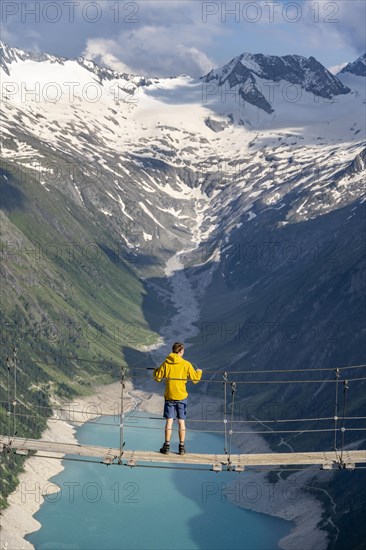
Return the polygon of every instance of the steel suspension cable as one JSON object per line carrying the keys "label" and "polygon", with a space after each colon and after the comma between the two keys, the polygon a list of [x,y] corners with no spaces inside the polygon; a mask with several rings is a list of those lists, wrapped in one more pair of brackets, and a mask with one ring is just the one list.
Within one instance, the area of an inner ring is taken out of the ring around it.
{"label": "steel suspension cable", "polygon": [[[103,415],[95,414],[93,418],[100,418],[107,417],[115,419],[113,422],[102,422],[98,420],[94,422],[92,419],[88,420],[80,420],[65,418],[49,417],[49,422],[68,422],[80,424],[88,423],[89,424],[95,424],[101,426],[108,426],[112,427],[116,425],[116,416],[107,414]],[[232,423],[253,423],[255,424],[278,423],[312,421],[312,422],[333,420],[333,417],[323,417],[325,418],[277,420],[233,420]],[[138,422],[134,422],[134,419],[140,420],[159,420],[164,421],[164,418],[152,417],[137,417],[133,415],[125,414],[125,422],[124,427],[129,429],[133,427],[156,430],[160,430],[160,427],[148,426],[137,426]],[[221,424],[223,420],[208,420],[186,419],[187,423],[196,423],[194,422]],[[23,418],[36,418],[40,419],[39,415],[16,413],[17,416]],[[366,417],[345,417],[345,420],[364,420]],[[211,430],[216,433],[226,433],[223,431]],[[190,431],[200,431],[192,428]],[[254,430],[247,433],[256,433]],[[321,431],[321,429],[317,429],[316,431]],[[130,417],[132,421],[128,421]],[[348,427],[348,431],[352,430]],[[240,433],[236,431],[233,433]],[[354,431],[356,428],[352,428]]]}
{"label": "steel suspension cable", "polygon": [[[37,405],[37,409],[45,409],[57,412],[55,413],[64,412],[70,414],[81,414],[85,416],[88,415],[94,417],[111,417],[115,418],[120,414],[116,411],[107,413],[102,411],[94,411],[80,410],[69,408],[58,407],[57,405],[51,406],[41,405]],[[299,422],[314,422],[334,420],[334,416],[330,417],[301,418],[287,419],[259,419],[233,420],[233,423],[276,423]],[[143,419],[166,421],[162,416],[145,416],[143,410],[140,417],[135,411],[140,412],[136,409],[130,409],[132,410],[125,413],[125,420],[129,418],[138,420]],[[187,423],[221,423],[223,419],[187,419]],[[366,419],[366,416],[346,416],[345,420],[351,421],[356,420],[362,420]],[[37,418],[37,415],[29,413],[15,413],[19,416]],[[60,420],[64,421],[77,422],[76,420],[69,418],[61,419],[57,419],[54,417],[50,417],[50,421]],[[31,411],[32,404],[28,407],[24,404],[22,405]],[[7,401],[0,401],[0,404],[7,404]],[[88,422],[88,419],[79,422]]]}
{"label": "steel suspension cable", "polygon": [[[309,429],[287,430],[263,430],[259,431],[254,429],[245,431],[237,430],[232,430],[232,434],[284,434],[282,433],[291,434],[313,433],[324,432],[334,432],[334,428],[319,428],[317,429]],[[130,424],[124,423],[124,429],[134,429],[161,430],[161,427]],[[204,429],[189,428],[191,432],[225,434],[224,430]],[[117,426],[116,424],[98,421],[88,420],[87,423],[93,425],[104,426],[112,428]],[[51,419],[52,422],[71,422],[77,424],[84,424],[85,420],[72,420],[72,421],[60,418]],[[359,427],[357,428],[347,428],[347,431],[366,431],[366,427]],[[337,429],[341,432],[341,428]],[[228,434],[230,437],[230,429]],[[36,418],[40,418],[35,416],[34,416]]]}
{"label": "steel suspension cable", "polygon": [[[334,383],[337,381],[333,379],[323,379],[311,380],[307,379],[305,380],[270,380],[260,381],[254,380],[236,381],[236,384],[244,385],[247,384],[293,384],[316,383]],[[223,380],[213,379],[201,379],[200,382],[212,383],[216,383],[221,384]],[[164,380],[188,381],[184,378],[168,377]],[[361,381],[366,380],[366,377],[361,377],[359,378],[354,378],[348,379],[351,381]],[[146,380],[146,376],[136,376],[132,379],[141,379]]]}
{"label": "steel suspension cable", "polygon": [[[319,368],[289,369],[259,369],[236,371],[226,371],[228,375],[231,374],[243,374],[266,373],[291,372],[330,371],[334,371],[334,367],[321,367]],[[92,364],[104,364],[109,361],[115,363],[114,359],[95,360],[69,356],[65,356],[60,358],[72,361],[86,362]],[[131,365],[117,363],[117,366],[128,368],[130,370],[154,370],[154,367],[137,367],[135,366],[146,360],[145,358]],[[347,365],[338,367],[339,370],[350,369],[365,368],[366,364],[359,364],[357,365]],[[53,363],[39,361],[35,359],[34,361],[39,364],[50,365],[55,364]],[[205,370],[206,373],[211,374],[216,374],[221,375],[220,371],[213,371]]]}

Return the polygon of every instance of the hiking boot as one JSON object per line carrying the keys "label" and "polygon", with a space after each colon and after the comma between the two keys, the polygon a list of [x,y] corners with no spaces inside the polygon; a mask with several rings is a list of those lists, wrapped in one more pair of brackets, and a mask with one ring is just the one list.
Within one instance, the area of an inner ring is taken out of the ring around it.
{"label": "hiking boot", "polygon": [[161,448],[160,449],[160,453],[165,454],[169,454],[170,450],[170,444],[165,442]]}
{"label": "hiking boot", "polygon": [[179,455],[185,455],[186,453],[186,451],[184,443],[183,444],[179,444]]}

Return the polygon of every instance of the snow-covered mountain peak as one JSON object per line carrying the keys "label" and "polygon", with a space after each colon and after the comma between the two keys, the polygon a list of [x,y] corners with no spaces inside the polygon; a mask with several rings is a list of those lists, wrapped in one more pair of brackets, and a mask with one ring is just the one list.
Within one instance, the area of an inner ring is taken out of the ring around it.
{"label": "snow-covered mountain peak", "polygon": [[[210,153],[236,151],[239,156],[243,147],[253,143],[252,131],[260,131],[262,135],[254,137],[258,145],[285,139],[294,144],[300,134],[304,141],[324,140],[329,143],[354,137],[354,133],[362,128],[353,129],[353,112],[359,109],[358,105],[363,99],[359,84],[354,88],[343,73],[339,79],[331,74],[316,60],[298,55],[278,56],[244,53],[234,58],[220,69],[215,69],[199,80],[186,76],[146,79],[112,71],[84,58],[68,59],[47,54],[28,52],[1,44],[0,57],[2,85],[1,94],[6,107],[3,114],[11,126],[16,117],[15,105],[22,106],[24,125],[29,114],[30,129],[47,140],[58,142],[64,140],[64,132],[79,128],[82,135],[84,123],[99,128],[97,138],[112,147],[128,148],[132,151],[144,151],[148,142],[155,143],[159,154],[167,155],[180,164],[187,155],[187,162],[191,157],[191,148],[195,147],[194,160],[207,157]],[[61,124],[64,130],[57,131]],[[53,131],[47,126],[51,122]]]}
{"label": "snow-covered mountain peak", "polygon": [[[279,222],[315,217],[352,201],[360,195],[362,174],[365,165],[364,146],[364,121],[359,115],[364,100],[361,90],[352,88],[353,93],[341,93],[346,87],[314,59],[297,56],[276,57],[259,54],[242,54],[223,67],[198,80],[185,75],[148,80],[110,71],[82,58],[71,60],[43,54],[34,54],[2,45],[2,156],[7,165],[20,164],[33,173],[46,193],[60,193],[77,205],[86,216],[91,212],[110,226],[116,238],[122,240],[129,251],[164,254],[174,250],[193,250],[201,243],[228,233],[236,226],[258,218],[261,211],[279,209]],[[238,94],[221,95],[220,82],[226,80],[243,95],[238,103]],[[322,94],[329,83],[328,92],[338,91],[339,95],[329,100],[310,91],[322,87]],[[294,99],[284,93],[286,86],[302,93]],[[265,82],[273,86],[274,98],[269,97]]]}
{"label": "snow-covered mountain peak", "polygon": [[239,95],[246,101],[262,109],[269,114],[275,112],[272,103],[263,91],[263,86],[268,87],[269,83],[277,84],[281,82],[296,86],[319,97],[330,99],[337,95],[348,94],[351,90],[342,84],[338,78],[330,73],[326,68],[313,57],[306,58],[298,55],[275,56],[259,54],[244,53],[232,59],[229,63],[218,69],[214,69],[201,78],[206,82],[217,81],[219,86],[227,86],[231,89],[237,87]]}
{"label": "snow-covered mountain peak", "polygon": [[62,57],[58,57],[47,53],[39,52],[25,51],[21,49],[12,47],[0,40],[0,68],[10,77],[10,66],[14,63],[29,61],[41,62],[48,61],[54,63],[65,64],[66,59]]}
{"label": "snow-covered mountain peak", "polygon": [[338,74],[350,73],[355,75],[357,76],[361,76],[365,77],[366,75],[366,53],[362,55],[353,62],[350,63],[345,66]]}
{"label": "snow-covered mountain peak", "polygon": [[0,68],[9,76],[11,75],[12,65],[15,63],[29,61],[38,63],[47,62],[63,67],[68,62],[73,61],[88,71],[93,76],[98,78],[99,82],[115,80],[133,81],[136,85],[149,85],[153,80],[137,75],[132,75],[125,73],[121,73],[105,67],[102,67],[93,61],[80,56],[70,60],[66,58],[46,53],[42,53],[29,51],[25,51],[21,49],[12,47],[0,41]]}

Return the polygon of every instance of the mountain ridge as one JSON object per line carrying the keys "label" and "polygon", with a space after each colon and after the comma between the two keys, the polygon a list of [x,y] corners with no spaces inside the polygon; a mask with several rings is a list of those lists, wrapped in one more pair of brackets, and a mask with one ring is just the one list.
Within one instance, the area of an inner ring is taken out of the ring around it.
{"label": "mountain ridge", "polygon": [[[30,62],[20,58],[7,63],[10,74],[2,73],[4,86],[18,84],[18,91],[10,88],[3,104],[2,168],[1,173],[3,243],[6,321],[16,326],[3,330],[6,350],[18,338],[23,340],[24,356],[33,358],[28,370],[43,389],[42,395],[28,391],[26,379],[21,389],[28,404],[49,397],[52,388],[67,395],[90,384],[89,377],[116,377],[118,357],[146,359],[146,345],[164,333],[175,309],[183,315],[188,307],[191,326],[188,335],[192,360],[207,369],[241,368],[280,368],[287,364],[306,369],[310,365],[333,369],[339,360],[359,361],[364,351],[361,345],[364,265],[361,230],[364,220],[365,126],[359,114],[364,107],[361,82],[350,83],[350,92],[326,99],[306,91],[296,102],[277,94],[270,102],[272,114],[245,100],[244,105],[223,96],[215,80],[207,82],[189,77],[165,78],[138,87],[134,102],[117,99],[108,88],[125,80],[118,77],[99,81],[100,97],[94,102],[83,96],[83,87],[96,82],[94,72],[76,61],[58,66],[45,61]],[[314,413],[306,407],[319,403],[328,417],[335,398],[324,383],[317,386],[315,393],[303,386],[297,395],[289,385],[279,391],[256,386],[237,394],[238,407],[253,399],[260,405],[298,399],[304,415]],[[324,446],[326,441],[303,432],[280,439],[269,433],[268,440],[276,447]],[[68,355],[104,359],[106,372],[75,362],[70,370],[62,357]],[[33,324],[64,326],[59,339],[33,337]],[[133,325],[138,329],[136,341],[127,336],[122,342],[114,339],[113,322]],[[360,414],[362,384],[352,385],[349,414]],[[64,95],[58,101],[41,94],[53,80]],[[259,102],[255,73],[246,66],[250,79],[246,93]],[[62,85],[73,80],[81,85],[71,100]],[[345,443],[351,447],[364,441],[347,430]],[[41,352],[53,355],[56,366],[42,365]],[[301,56],[293,61],[305,79],[307,67]],[[80,251],[76,257],[63,253],[71,248]],[[26,319],[31,328],[23,332],[22,319]],[[177,322],[175,337],[184,339]],[[24,426],[24,433],[29,436],[33,426]],[[262,71],[270,69],[261,57]],[[336,512],[329,506],[329,522]],[[68,334],[70,324],[80,329]],[[268,326],[277,329],[269,338]],[[6,379],[6,363],[0,365]]]}
{"label": "mountain ridge", "polygon": [[357,76],[361,76],[366,77],[366,53],[364,53],[355,60],[354,61],[347,64],[338,74],[342,74],[349,73],[353,74]]}
{"label": "mountain ridge", "polygon": [[9,46],[4,42],[0,40],[0,67],[8,76],[10,75],[8,65],[15,61],[32,61],[41,62],[48,61],[54,64],[56,63],[62,65],[69,61],[74,61],[76,62],[90,72],[98,76],[100,80],[110,80],[115,79],[134,80],[139,82],[139,85],[147,85],[152,81],[142,76],[124,73],[99,65],[94,61],[82,56],[78,56],[74,58],[68,58],[42,52],[35,52],[21,49]]}
{"label": "mountain ridge", "polygon": [[233,58],[230,62],[219,69],[214,69],[202,78],[208,83],[215,79],[221,87],[228,81],[230,90],[239,85],[239,95],[245,100],[258,106],[270,114],[274,111],[269,102],[264,99],[260,84],[255,77],[276,82],[283,80],[287,81],[291,84],[301,86],[305,90],[323,98],[330,99],[335,95],[350,93],[350,89],[343,84],[313,57],[306,58],[298,55],[274,56],[266,56],[262,54],[253,54],[245,53]]}
{"label": "mountain ridge", "polygon": [[[337,80],[336,75],[332,75],[323,65],[312,56],[308,58],[297,54],[290,54],[283,56],[264,55],[260,53],[252,54],[247,52],[237,56],[219,69],[215,68],[199,78],[209,81],[213,78],[217,78],[217,74],[220,70],[225,78],[222,83],[229,77],[224,75],[230,66],[239,64],[250,72],[269,80],[277,81],[287,75],[290,83],[297,84],[301,83],[301,77],[308,73],[310,82],[305,82],[305,89],[323,97],[329,98],[331,94],[349,93],[350,90]],[[110,80],[114,78],[121,78],[125,79],[138,78],[146,85],[150,84],[153,80],[159,80],[159,77],[147,78],[143,75],[138,75],[120,72],[100,65],[94,61],[82,56],[78,56],[74,58],[68,58],[42,52],[39,53],[10,46],[4,42],[0,40],[0,67],[9,75],[7,64],[19,60],[30,60],[39,62],[46,61],[63,64],[68,61],[75,61],[100,77]],[[314,77],[327,79],[328,87],[322,86],[317,87],[315,83],[310,83]],[[366,53],[355,61],[347,65],[341,72],[347,72],[347,68],[364,61]],[[167,78],[178,78],[178,74]]]}

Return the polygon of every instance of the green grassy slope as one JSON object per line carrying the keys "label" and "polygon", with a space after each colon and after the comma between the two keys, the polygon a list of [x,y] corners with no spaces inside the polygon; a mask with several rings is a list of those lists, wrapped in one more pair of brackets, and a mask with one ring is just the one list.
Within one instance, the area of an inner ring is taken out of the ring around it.
{"label": "green grassy slope", "polygon": [[[49,406],[52,395],[68,398],[90,392],[91,384],[111,382],[119,377],[119,364],[124,363],[123,346],[134,348],[155,342],[157,334],[151,331],[144,318],[142,305],[146,291],[136,274],[116,236],[100,218],[101,214],[84,205],[79,206],[65,194],[54,188],[50,191],[40,184],[33,170],[20,176],[16,165],[3,164],[1,182],[1,330],[2,352],[0,359],[0,433],[8,433],[8,370],[6,359],[11,354],[13,347],[17,347],[18,381],[18,411],[32,413],[31,417],[19,416],[17,424],[18,435],[39,436],[51,411],[43,408]],[[17,474],[22,466],[22,458],[8,455],[1,466],[2,472],[1,502],[4,506],[6,495],[15,488]],[[64,357],[79,357],[86,361],[71,360]],[[11,393],[13,371],[11,367]]]}

